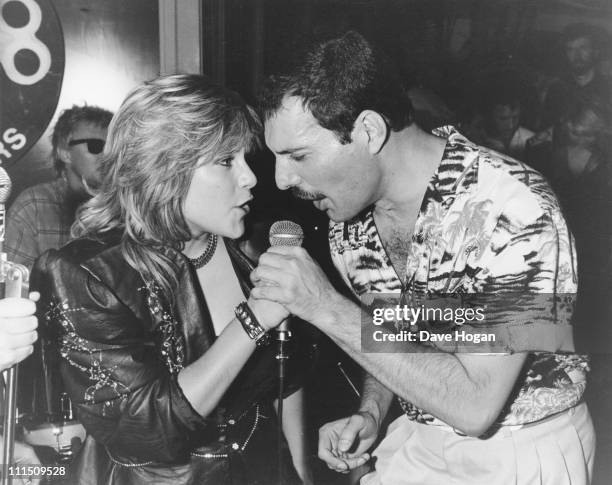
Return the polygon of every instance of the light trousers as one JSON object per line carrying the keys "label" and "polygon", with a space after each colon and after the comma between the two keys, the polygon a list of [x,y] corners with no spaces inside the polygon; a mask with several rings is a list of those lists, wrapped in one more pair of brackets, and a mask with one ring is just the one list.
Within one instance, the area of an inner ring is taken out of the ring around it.
{"label": "light trousers", "polygon": [[360,485],[588,485],[591,481],[595,448],[595,432],[586,404],[582,404],[537,423],[521,427],[502,427],[487,440],[458,435],[451,428],[417,423],[402,415],[389,426],[387,435],[373,453],[375,459],[375,471],[362,477]]}

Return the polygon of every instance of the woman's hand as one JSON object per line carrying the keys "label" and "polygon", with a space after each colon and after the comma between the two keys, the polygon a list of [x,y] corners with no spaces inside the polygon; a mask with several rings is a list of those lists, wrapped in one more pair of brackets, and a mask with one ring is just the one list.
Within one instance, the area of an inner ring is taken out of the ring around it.
{"label": "woman's hand", "polygon": [[289,316],[289,312],[280,304],[264,299],[255,299],[251,297],[247,302],[258,321],[267,331],[276,327]]}

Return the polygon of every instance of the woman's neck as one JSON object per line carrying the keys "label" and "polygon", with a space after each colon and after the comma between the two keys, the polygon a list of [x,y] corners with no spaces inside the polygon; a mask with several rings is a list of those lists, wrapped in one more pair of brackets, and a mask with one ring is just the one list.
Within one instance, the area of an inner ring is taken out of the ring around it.
{"label": "woman's neck", "polygon": [[184,249],[181,251],[184,255],[190,258],[195,258],[201,255],[205,251],[209,244],[210,234],[204,234],[204,235],[191,239],[185,243]]}

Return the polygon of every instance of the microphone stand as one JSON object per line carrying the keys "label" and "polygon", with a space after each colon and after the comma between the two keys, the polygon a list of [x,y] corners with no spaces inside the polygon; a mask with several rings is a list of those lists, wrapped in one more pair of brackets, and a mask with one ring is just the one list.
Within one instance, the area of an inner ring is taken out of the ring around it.
{"label": "microphone stand", "polygon": [[12,477],[9,476],[9,467],[13,463],[14,443],[14,427],[16,416],[16,398],[17,376],[17,366],[14,365],[2,373],[6,383],[5,409],[4,422],[2,479],[2,485],[12,485]]}
{"label": "microphone stand", "polygon": [[277,348],[278,374],[279,379],[278,384],[278,402],[277,411],[278,419],[277,436],[278,476],[278,485],[284,485],[282,453],[283,449],[282,443],[283,437],[283,400],[286,372],[286,362],[289,358],[287,351],[286,345],[289,341],[291,337],[291,332],[289,328],[287,320],[284,320],[279,326],[276,331]]}
{"label": "microphone stand", "polygon": [[[283,401],[286,373],[286,362],[289,358],[287,344],[291,337],[288,319],[285,319],[278,327],[276,331],[278,371],[279,383],[278,405],[277,409],[278,421],[277,435],[278,459],[278,485],[284,485],[282,461],[283,415]],[[302,228],[294,222],[290,221],[277,221],[270,227],[269,234],[270,246],[301,246],[303,241],[304,235]]]}

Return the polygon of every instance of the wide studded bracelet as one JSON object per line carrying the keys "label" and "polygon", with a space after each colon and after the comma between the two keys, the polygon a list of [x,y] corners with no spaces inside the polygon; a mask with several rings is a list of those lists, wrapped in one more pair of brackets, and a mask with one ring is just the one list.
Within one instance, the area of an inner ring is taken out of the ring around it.
{"label": "wide studded bracelet", "polygon": [[242,302],[236,307],[235,312],[236,317],[249,337],[250,338],[255,341],[257,346],[260,346],[268,344],[270,340],[270,336],[265,329],[259,322],[246,302]]}

